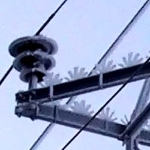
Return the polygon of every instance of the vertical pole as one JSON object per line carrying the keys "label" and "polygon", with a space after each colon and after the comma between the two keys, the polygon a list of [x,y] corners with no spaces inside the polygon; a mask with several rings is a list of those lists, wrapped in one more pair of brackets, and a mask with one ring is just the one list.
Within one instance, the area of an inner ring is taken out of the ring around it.
{"label": "vertical pole", "polygon": [[29,79],[29,85],[28,90],[31,90],[36,88],[37,87],[38,79],[36,75],[32,74],[30,78]]}
{"label": "vertical pole", "polygon": [[[146,105],[147,102],[149,98],[150,90],[150,78],[147,78],[144,82],[142,89],[140,94],[135,108],[131,116],[131,121],[130,119],[131,123],[133,119],[134,120],[137,115],[139,115]],[[126,146],[126,150],[138,150],[138,147],[133,148],[135,147],[133,146],[137,146],[137,143],[134,142],[138,139],[133,139],[133,137],[129,137],[131,138],[127,141]]]}
{"label": "vertical pole", "polygon": [[134,142],[132,138],[128,140],[126,144],[126,150],[134,150]]}
{"label": "vertical pole", "polygon": [[137,140],[136,140],[131,137],[130,138],[127,142],[126,145],[126,150],[141,150],[139,149],[137,144],[138,144]]}

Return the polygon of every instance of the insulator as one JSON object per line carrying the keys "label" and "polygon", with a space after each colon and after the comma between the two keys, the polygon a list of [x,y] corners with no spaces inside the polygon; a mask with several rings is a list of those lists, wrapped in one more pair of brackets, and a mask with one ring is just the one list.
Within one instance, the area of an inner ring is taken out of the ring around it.
{"label": "insulator", "polygon": [[[51,39],[40,35],[41,36],[36,36],[26,37],[20,38],[12,42],[9,47],[9,51],[12,56],[16,58],[15,59],[13,62],[13,66],[16,70],[20,72],[20,79],[25,82],[32,83],[33,85],[32,78],[36,83],[43,81],[43,77],[45,76],[47,71],[52,69],[55,65],[55,60],[51,55],[55,54],[57,52],[58,48],[58,47],[55,41]],[[29,86],[33,88],[37,87],[35,86]]]}
{"label": "insulator", "polygon": [[10,44],[9,49],[10,54],[14,57],[15,57],[25,51],[29,51],[28,50],[33,52],[37,50],[37,49],[41,49],[42,51],[52,55],[56,53],[58,51],[58,47],[56,42],[53,39],[47,38],[41,35],[37,36],[30,36],[24,37],[17,39]]}

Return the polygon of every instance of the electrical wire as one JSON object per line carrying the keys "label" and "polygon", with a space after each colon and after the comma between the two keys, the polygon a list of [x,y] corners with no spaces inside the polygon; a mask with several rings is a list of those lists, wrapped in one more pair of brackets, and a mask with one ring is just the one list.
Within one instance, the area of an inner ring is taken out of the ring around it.
{"label": "electrical wire", "polygon": [[[35,34],[36,36],[39,35],[50,22],[55,16],[63,6],[68,0],[64,0],[60,5],[54,12],[55,13],[52,13],[49,17],[39,29]],[[11,72],[13,69],[13,65],[11,65],[7,71],[3,76],[0,81],[0,87],[2,84]]]}
{"label": "electrical wire", "polygon": [[75,137],[76,139],[78,135],[92,122],[103,109],[117,96],[121,91],[134,77],[136,75],[141,71],[142,71],[143,67],[150,61],[150,57],[143,63],[144,64],[140,66],[131,76],[117,91],[105,102],[107,103],[103,103],[105,104],[96,112],[84,126],[73,136],[61,150],[65,150],[75,139]]}
{"label": "electrical wire", "polygon": [[50,22],[55,16],[59,11],[65,4],[68,0],[64,0],[60,5],[55,11],[55,12],[51,14],[47,20],[45,22],[36,33],[35,35],[39,35],[43,30]]}
{"label": "electrical wire", "polygon": [[12,70],[13,69],[13,65],[11,65],[7,71],[1,79],[0,82],[0,87],[4,81],[8,76]]}
{"label": "electrical wire", "polygon": [[54,123],[53,122],[51,123],[46,127],[42,133],[34,143],[30,149],[28,150],[32,150],[37,149],[37,148],[42,141],[43,138],[44,140],[44,138],[48,133],[51,128],[53,128]]}
{"label": "electrical wire", "polygon": [[54,114],[53,118],[54,118],[53,122],[52,122],[46,127],[42,133],[34,143],[29,150],[33,150],[37,149],[37,148],[42,141],[43,141],[44,137],[46,137],[46,136],[49,132],[54,126],[56,122],[57,110],[57,106],[55,106],[54,109]]}

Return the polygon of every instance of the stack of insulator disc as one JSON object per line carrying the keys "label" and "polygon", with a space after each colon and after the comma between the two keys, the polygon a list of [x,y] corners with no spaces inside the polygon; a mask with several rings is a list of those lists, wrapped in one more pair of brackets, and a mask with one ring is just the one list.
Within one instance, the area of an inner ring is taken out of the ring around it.
{"label": "stack of insulator disc", "polygon": [[41,36],[33,36],[20,38],[12,42],[9,47],[9,52],[15,59],[13,63],[13,67],[18,71],[20,72],[20,79],[25,82],[29,82],[29,80],[32,75],[36,76],[38,81],[36,82],[40,82],[43,81],[43,77],[45,76],[47,71],[51,69],[55,66],[55,59],[51,56],[56,53],[58,49],[57,43],[53,40],[40,35]]}

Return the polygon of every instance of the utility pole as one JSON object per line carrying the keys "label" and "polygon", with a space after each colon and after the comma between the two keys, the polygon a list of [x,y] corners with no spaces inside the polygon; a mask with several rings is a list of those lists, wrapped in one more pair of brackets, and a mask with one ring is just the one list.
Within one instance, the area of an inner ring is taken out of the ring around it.
{"label": "utility pole", "polygon": [[[37,85],[42,82],[44,77],[46,77],[48,71],[52,69],[55,65],[55,60],[52,55],[58,51],[58,47],[55,41],[49,38],[44,37],[40,35],[38,36],[24,37],[16,40],[10,44],[9,49],[10,54],[15,58],[13,63],[13,67],[20,72],[20,79],[24,82],[28,83],[28,87],[27,91],[23,91],[16,93],[16,101],[15,114],[19,117],[23,116],[34,120],[38,119],[50,122],[53,122],[55,118],[55,123],[59,124],[73,128],[80,129],[90,118],[90,116],[70,111],[61,106],[56,108],[56,115],[54,112],[55,107],[51,105],[46,105],[48,103],[60,100],[60,99],[87,93],[112,87],[119,85],[121,85],[128,80],[129,77],[139,68],[143,65],[142,63],[136,65],[107,72],[102,74],[92,75],[91,76],[59,84],[47,86],[48,87],[37,88]],[[146,105],[146,102],[148,97],[150,84],[149,85],[150,69],[150,62],[143,67],[139,73],[134,76],[130,82],[135,82],[144,79],[146,79],[134,112],[136,116],[133,114],[130,121],[127,125],[124,125],[110,121],[105,119],[95,118],[87,127],[85,131],[110,137],[115,138],[123,142],[126,146],[126,150],[138,150],[137,142],[138,143],[146,146],[150,146],[150,131],[143,130],[142,127],[148,118],[150,114],[150,104]]]}

